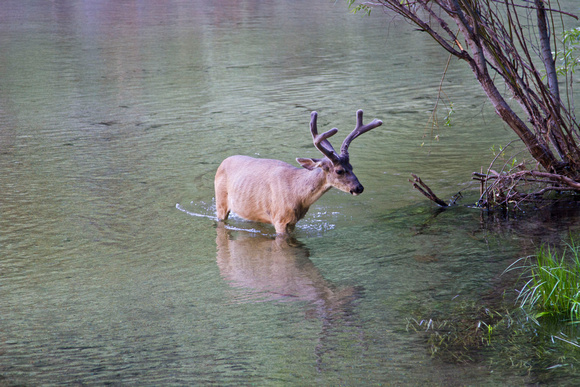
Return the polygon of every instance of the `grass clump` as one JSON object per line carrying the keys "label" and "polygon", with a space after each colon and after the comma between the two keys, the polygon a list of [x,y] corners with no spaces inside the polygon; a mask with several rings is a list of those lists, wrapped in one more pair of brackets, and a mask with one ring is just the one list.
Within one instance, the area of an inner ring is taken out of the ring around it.
{"label": "grass clump", "polygon": [[521,290],[517,299],[522,307],[528,307],[537,311],[534,317],[550,316],[554,318],[568,320],[574,323],[580,322],[580,247],[573,242],[566,244],[565,248],[560,254],[548,246],[542,246],[534,256],[523,258],[512,264],[508,270],[512,268],[519,262],[526,261],[531,258],[536,257],[535,261],[525,267],[530,275],[530,279],[525,284]]}

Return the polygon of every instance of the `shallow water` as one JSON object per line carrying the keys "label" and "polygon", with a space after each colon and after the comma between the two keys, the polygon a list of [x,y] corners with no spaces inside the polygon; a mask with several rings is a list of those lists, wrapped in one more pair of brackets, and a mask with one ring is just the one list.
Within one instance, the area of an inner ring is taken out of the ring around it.
{"label": "shallow water", "polygon": [[[530,253],[542,242],[558,243],[578,228],[577,208],[531,214],[521,219],[488,216],[466,206],[440,213],[407,182],[411,172],[419,174],[445,199],[469,187],[470,173],[488,165],[492,146],[504,145],[514,137],[494,115],[466,66],[453,60],[443,83],[445,94],[440,122],[453,102],[452,125],[432,129],[428,123],[447,58],[441,50],[407,24],[376,12],[369,18],[350,15],[341,2],[273,1],[177,1],[153,2],[7,0],[0,10],[0,186],[0,385],[103,384],[335,385],[380,384],[517,384],[550,380],[573,383],[577,356],[542,332],[535,344],[524,338],[514,342],[520,353],[532,353],[540,345],[568,355],[566,362],[546,364],[538,359],[530,366],[510,366],[505,347],[482,347],[476,362],[452,363],[431,355],[424,335],[408,330],[408,320],[450,315],[460,302],[486,303],[489,295],[513,285],[499,275],[517,258]],[[366,192],[358,198],[333,190],[321,198],[297,227],[294,241],[275,240],[272,227],[234,217],[224,226],[214,221],[213,177],[220,162],[232,153],[292,161],[297,157],[319,157],[307,129],[311,110],[318,110],[320,131],[338,127],[336,146],[351,128],[358,108],[365,110],[365,121],[381,118],[385,125],[355,140],[350,148],[351,160]],[[464,204],[474,202],[476,195],[468,190]]]}

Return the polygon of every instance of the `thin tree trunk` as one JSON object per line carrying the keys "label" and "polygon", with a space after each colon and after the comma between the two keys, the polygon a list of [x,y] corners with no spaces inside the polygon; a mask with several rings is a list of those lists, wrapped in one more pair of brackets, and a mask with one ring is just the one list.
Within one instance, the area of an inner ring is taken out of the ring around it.
{"label": "thin tree trunk", "polygon": [[537,17],[538,31],[540,42],[540,48],[542,60],[546,72],[546,76],[553,106],[554,116],[548,118],[547,127],[548,135],[552,144],[562,160],[566,159],[568,155],[566,141],[563,137],[560,125],[560,109],[561,103],[557,75],[555,67],[555,63],[550,45],[550,39],[548,33],[547,15],[546,14],[543,0],[535,0]]}
{"label": "thin tree trunk", "polygon": [[542,59],[546,70],[547,76],[548,86],[555,104],[560,105],[560,95],[557,75],[554,58],[552,57],[552,53],[548,31],[547,16],[546,14],[543,0],[535,0],[535,4],[537,8],[537,13],[538,29],[541,47]]}

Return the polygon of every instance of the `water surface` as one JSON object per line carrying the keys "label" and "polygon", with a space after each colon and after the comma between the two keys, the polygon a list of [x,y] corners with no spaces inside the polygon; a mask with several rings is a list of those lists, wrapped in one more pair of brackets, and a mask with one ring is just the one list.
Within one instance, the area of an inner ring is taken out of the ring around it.
{"label": "water surface", "polygon": [[[557,242],[579,227],[573,211],[540,213],[525,220],[488,217],[466,206],[440,213],[407,182],[411,172],[419,173],[443,198],[470,187],[470,173],[488,165],[492,146],[501,146],[515,138],[494,115],[466,66],[453,60],[445,78],[440,121],[453,102],[452,125],[432,128],[429,122],[447,57],[427,38],[403,22],[376,11],[369,19],[348,14],[345,4],[322,1],[66,1],[7,0],[0,11],[0,212],[0,384],[157,384],[357,385],[363,380],[371,384],[519,384],[548,380],[573,381],[578,362],[546,363],[534,358],[531,365],[511,366],[504,347],[482,347],[473,362],[451,362],[432,355],[425,335],[408,330],[409,320],[452,315],[461,302],[487,304],[489,295],[510,285],[499,275],[514,259],[532,252],[542,241]],[[275,240],[272,227],[233,218],[225,227],[214,222],[213,177],[221,160],[235,153],[294,162],[295,157],[319,157],[307,129],[311,110],[318,110],[320,131],[338,127],[335,147],[354,126],[356,109],[365,110],[365,121],[381,118],[385,125],[355,140],[350,148],[351,160],[366,192],[356,198],[333,189],[314,205],[290,241]],[[533,353],[535,346],[526,339],[517,342],[519,352]],[[541,345],[565,351],[547,336],[540,336]],[[467,192],[466,204],[474,201],[477,194]]]}

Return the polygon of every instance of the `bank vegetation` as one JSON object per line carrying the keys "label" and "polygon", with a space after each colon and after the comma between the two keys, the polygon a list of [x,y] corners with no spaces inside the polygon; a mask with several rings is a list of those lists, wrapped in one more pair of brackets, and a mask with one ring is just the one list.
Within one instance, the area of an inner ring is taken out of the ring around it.
{"label": "bank vegetation", "polygon": [[[527,163],[516,163],[514,157],[502,163],[496,158],[489,166],[473,172],[473,178],[480,182],[480,196],[477,205],[483,208],[516,208],[525,203],[538,203],[564,195],[576,197],[580,194],[580,127],[575,115],[573,94],[574,74],[578,61],[578,50],[580,46],[580,28],[565,31],[564,24],[569,21],[578,22],[578,16],[563,11],[556,0],[378,0],[359,2],[347,0],[353,12],[371,12],[382,11],[398,15],[416,26],[418,31],[428,35],[452,56],[468,65],[498,115],[515,133],[533,160]],[[448,206],[449,202],[440,199],[415,175],[412,180],[415,187],[440,206]]]}

